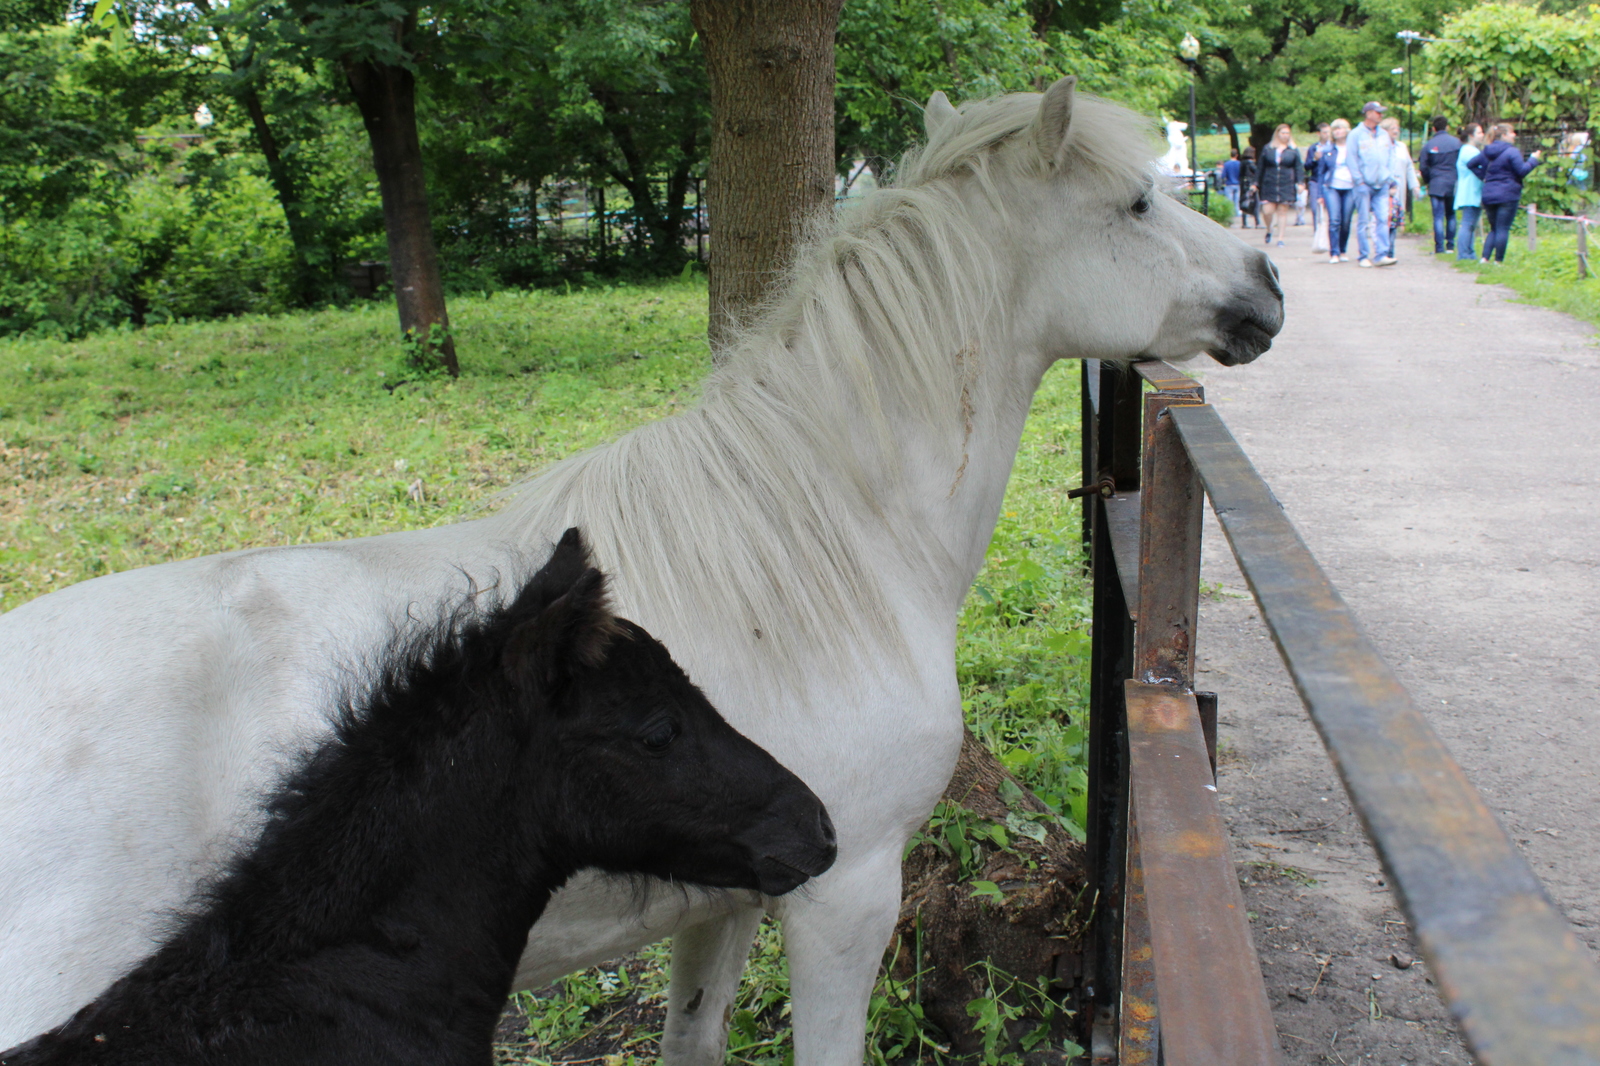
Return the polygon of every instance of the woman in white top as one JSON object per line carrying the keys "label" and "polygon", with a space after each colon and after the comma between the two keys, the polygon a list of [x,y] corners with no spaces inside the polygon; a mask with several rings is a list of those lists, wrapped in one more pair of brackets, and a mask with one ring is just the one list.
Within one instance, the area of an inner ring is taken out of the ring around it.
{"label": "woman in white top", "polygon": [[1348,262],[1347,252],[1355,209],[1354,176],[1348,164],[1348,150],[1347,141],[1351,127],[1347,120],[1338,117],[1330,124],[1331,150],[1322,154],[1318,161],[1318,177],[1320,197],[1328,218],[1329,248],[1329,263]]}
{"label": "woman in white top", "polygon": [[1395,184],[1391,189],[1390,229],[1387,255],[1393,257],[1396,249],[1395,234],[1404,219],[1405,189],[1409,188],[1413,200],[1421,197],[1422,191],[1418,175],[1409,151],[1401,136],[1399,119],[1390,117],[1382,120],[1380,126],[1388,132],[1394,144],[1393,169]]}

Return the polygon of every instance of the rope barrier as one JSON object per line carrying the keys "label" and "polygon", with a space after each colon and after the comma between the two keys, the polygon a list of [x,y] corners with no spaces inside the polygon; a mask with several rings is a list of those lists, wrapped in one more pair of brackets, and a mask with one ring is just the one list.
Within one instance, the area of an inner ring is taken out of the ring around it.
{"label": "rope barrier", "polygon": [[1528,236],[1528,248],[1531,253],[1537,250],[1537,219],[1542,218],[1554,221],[1567,221],[1576,223],[1576,233],[1577,245],[1576,249],[1578,280],[1586,280],[1590,275],[1588,244],[1588,230],[1593,221],[1586,215],[1577,216],[1567,215],[1554,215],[1538,212],[1535,204],[1529,204],[1527,208]]}

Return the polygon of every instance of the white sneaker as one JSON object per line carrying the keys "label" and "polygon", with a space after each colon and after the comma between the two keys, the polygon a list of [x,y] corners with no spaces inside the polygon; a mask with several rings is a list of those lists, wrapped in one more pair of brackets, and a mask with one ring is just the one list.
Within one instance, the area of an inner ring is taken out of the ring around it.
{"label": "white sneaker", "polygon": [[1395,264],[1397,261],[1395,257],[1386,255],[1376,260],[1376,266],[1386,266]]}
{"label": "white sneaker", "polygon": [[1330,255],[1328,262],[1331,264],[1337,264],[1341,262],[1341,258],[1337,255]]}
{"label": "white sneaker", "polygon": [[1358,267],[1365,268],[1370,268],[1374,265],[1369,259],[1361,258],[1358,262]]}

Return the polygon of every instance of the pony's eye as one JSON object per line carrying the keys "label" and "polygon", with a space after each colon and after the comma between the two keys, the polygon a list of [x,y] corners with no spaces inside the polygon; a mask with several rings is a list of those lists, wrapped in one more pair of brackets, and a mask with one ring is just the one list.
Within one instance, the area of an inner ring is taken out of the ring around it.
{"label": "pony's eye", "polygon": [[1149,211],[1151,206],[1151,202],[1148,194],[1141,196],[1132,206],[1131,210],[1138,215],[1143,215]]}
{"label": "pony's eye", "polygon": [[650,726],[644,734],[640,737],[640,741],[647,750],[653,753],[658,754],[665,752],[678,735],[678,727],[672,719],[663,719]]}

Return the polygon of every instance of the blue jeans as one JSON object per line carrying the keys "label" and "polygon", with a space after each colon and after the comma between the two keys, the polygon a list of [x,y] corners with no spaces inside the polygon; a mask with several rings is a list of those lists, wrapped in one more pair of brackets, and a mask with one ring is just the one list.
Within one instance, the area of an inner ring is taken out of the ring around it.
{"label": "blue jeans", "polygon": [[1446,196],[1430,195],[1432,209],[1435,246],[1435,253],[1442,253],[1454,245],[1456,238],[1456,220],[1453,212],[1453,193]]}
{"label": "blue jeans", "polygon": [[1307,181],[1307,201],[1311,211],[1311,223],[1314,231],[1320,221],[1320,209],[1319,198],[1321,194],[1321,185],[1315,181]]}
{"label": "blue jeans", "polygon": [[1484,242],[1483,258],[1503,262],[1507,248],[1511,227],[1517,212],[1519,201],[1496,204],[1485,204],[1483,209],[1487,218],[1487,226],[1489,233]]}
{"label": "blue jeans", "polygon": [[1460,207],[1460,219],[1456,234],[1457,238],[1458,260],[1471,261],[1477,257],[1474,248],[1475,233],[1482,210],[1481,206],[1473,205]]}
{"label": "blue jeans", "polygon": [[1237,184],[1223,184],[1224,192],[1226,196],[1233,205],[1237,213],[1239,206],[1241,185]]}
{"label": "blue jeans", "polygon": [[1343,255],[1347,253],[1352,226],[1352,220],[1357,200],[1353,189],[1340,190],[1323,185],[1320,189],[1322,198],[1326,201],[1328,216],[1329,254]]}
{"label": "blue jeans", "polygon": [[1376,187],[1358,183],[1349,194],[1355,199],[1358,217],[1357,224],[1357,233],[1360,258],[1371,261],[1388,255],[1388,209],[1389,191],[1387,186]]}

